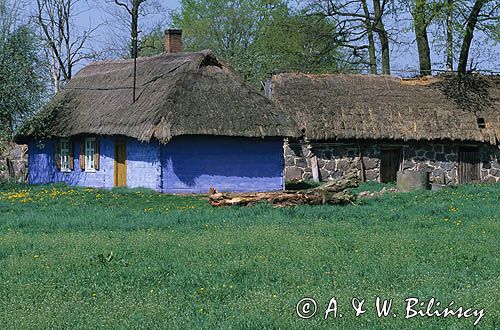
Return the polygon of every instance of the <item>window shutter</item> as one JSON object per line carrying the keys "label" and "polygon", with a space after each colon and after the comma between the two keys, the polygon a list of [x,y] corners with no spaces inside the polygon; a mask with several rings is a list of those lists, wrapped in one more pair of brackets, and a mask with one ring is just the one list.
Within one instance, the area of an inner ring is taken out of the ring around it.
{"label": "window shutter", "polygon": [[80,151],[79,158],[80,168],[81,170],[85,170],[85,140],[83,139],[80,144]]}
{"label": "window shutter", "polygon": [[94,164],[95,170],[99,170],[100,164],[100,147],[99,149],[100,142],[98,138],[95,139],[94,156]]}
{"label": "window shutter", "polygon": [[56,145],[55,150],[55,164],[57,169],[60,170],[61,170],[61,142],[58,138],[55,142]]}
{"label": "window shutter", "polygon": [[68,143],[69,143],[69,166],[70,170],[74,170],[74,148],[73,141],[70,139]]}

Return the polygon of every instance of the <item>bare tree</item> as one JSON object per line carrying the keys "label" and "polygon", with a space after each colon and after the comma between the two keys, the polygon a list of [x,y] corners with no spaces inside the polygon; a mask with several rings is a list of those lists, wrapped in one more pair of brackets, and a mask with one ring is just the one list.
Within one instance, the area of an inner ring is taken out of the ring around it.
{"label": "bare tree", "polygon": [[454,60],[453,51],[453,46],[454,40],[453,36],[454,30],[454,14],[455,0],[447,0],[446,15],[446,69],[449,71],[453,71]]}
{"label": "bare tree", "polygon": [[136,100],[136,79],[138,47],[138,24],[140,9],[141,5],[147,0],[128,0],[128,2],[121,2],[121,0],[114,0],[115,4],[125,9],[130,16],[130,30],[131,44],[130,55],[134,60],[133,86],[133,102],[137,101]]}
{"label": "bare tree", "polygon": [[366,49],[368,51],[368,63],[371,73],[377,73],[376,51],[372,24],[368,5],[366,0],[348,0],[344,1],[326,0],[311,0],[308,10],[311,15],[318,15],[328,17],[334,23],[336,33],[333,37],[338,45],[352,50],[354,57],[364,57]]}
{"label": "bare tree", "polygon": [[388,33],[386,29],[383,21],[383,17],[386,10],[387,0],[379,1],[381,0],[373,0],[374,14],[374,20],[373,24],[374,28],[378,35],[380,43],[382,64],[382,74],[390,74],[390,50]]}
{"label": "bare tree", "polygon": [[137,23],[137,35],[138,49],[140,49],[141,41],[141,35],[147,35],[160,25],[164,28],[168,25],[169,16],[167,11],[162,4],[162,0],[142,0],[137,9],[137,20],[134,24],[132,17],[136,15],[133,10],[134,6],[134,0],[106,0],[100,2],[102,10],[106,13],[107,30],[106,40],[107,52],[107,56],[111,58],[133,58],[132,31]]}
{"label": "bare tree", "polygon": [[382,73],[386,74],[390,74],[390,58],[388,33],[384,25],[383,18],[386,10],[386,6],[389,0],[371,0],[374,2],[369,4],[368,0],[311,0],[311,12],[329,17],[335,22],[336,28],[336,37],[339,44],[345,47],[353,49],[354,55],[359,55],[364,50],[368,50],[368,64],[370,69],[370,73],[377,74],[377,61],[375,33],[379,36],[382,61]]}
{"label": "bare tree", "polygon": [[[494,21],[498,22],[500,19],[500,3],[490,0],[475,0],[466,19],[465,25],[465,29],[462,41],[460,53],[458,67],[457,69],[460,74],[466,73],[470,50],[474,33],[477,27],[481,22]],[[486,8],[489,4],[493,5],[490,8]]]}
{"label": "bare tree", "polygon": [[42,37],[48,46],[47,50],[50,63],[50,69],[54,91],[57,92],[62,84],[72,79],[74,66],[82,61],[95,57],[95,53],[87,45],[93,34],[98,27],[90,28],[78,34],[73,24],[73,20],[79,0],[36,0],[36,13],[35,18],[42,32]]}
{"label": "bare tree", "polygon": [[138,40],[138,26],[139,12],[141,5],[147,0],[130,0],[127,2],[123,2],[118,0],[114,0],[115,4],[125,9],[128,14],[130,18],[130,38],[131,42],[130,55],[131,58],[137,58]]}
{"label": "bare tree", "polygon": [[414,28],[417,46],[418,56],[419,60],[420,74],[421,76],[430,75],[431,73],[431,64],[430,49],[427,29],[431,21],[428,11],[428,5],[426,0],[416,0],[412,13],[413,18],[414,22]]}

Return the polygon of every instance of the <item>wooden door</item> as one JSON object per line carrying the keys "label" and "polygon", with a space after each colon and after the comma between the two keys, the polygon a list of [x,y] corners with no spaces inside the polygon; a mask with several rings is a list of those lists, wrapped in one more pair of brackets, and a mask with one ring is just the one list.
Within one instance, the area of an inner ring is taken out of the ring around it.
{"label": "wooden door", "polygon": [[458,171],[459,183],[463,184],[467,183],[480,182],[480,155],[478,147],[464,147],[459,149],[459,162]]}
{"label": "wooden door", "polygon": [[389,149],[387,150],[381,150],[380,157],[380,182],[384,183],[395,182],[397,177],[397,172],[400,166],[400,149]]}
{"label": "wooden door", "polygon": [[114,187],[126,187],[127,184],[126,179],[127,175],[126,158],[126,140],[115,140],[115,150],[114,154],[115,158],[114,165]]}

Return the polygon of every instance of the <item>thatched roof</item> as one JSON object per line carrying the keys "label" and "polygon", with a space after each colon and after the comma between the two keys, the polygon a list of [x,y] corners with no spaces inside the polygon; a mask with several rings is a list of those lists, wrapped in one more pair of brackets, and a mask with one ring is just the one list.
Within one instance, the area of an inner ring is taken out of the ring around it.
{"label": "thatched roof", "polygon": [[[409,140],[456,140],[499,143],[500,137],[500,76],[490,76],[468,75],[464,77],[452,76],[441,76],[424,79],[412,79],[406,80],[389,76],[345,74],[317,75],[297,74],[279,74],[272,77],[272,98],[285,112],[290,114],[305,132],[306,137],[312,140],[341,139],[386,139]],[[484,118],[486,128],[478,128],[478,118]]]}
{"label": "thatched roof", "polygon": [[[297,136],[299,132],[289,118],[280,113],[274,104],[219,60],[209,51],[202,52],[166,54],[150,57],[138,58],[137,63],[137,101],[133,103],[132,95],[133,77],[133,60],[110,61],[91,64],[80,71],[40,114],[35,120],[36,125],[28,125],[17,135],[17,140],[21,141],[37,135],[45,136],[48,131],[54,136],[64,137],[82,134],[113,135],[122,135],[132,137],[142,141],[148,141],[154,138],[166,144],[172,137],[183,135],[213,135],[254,137],[277,136]],[[43,126],[38,123],[44,121]]]}

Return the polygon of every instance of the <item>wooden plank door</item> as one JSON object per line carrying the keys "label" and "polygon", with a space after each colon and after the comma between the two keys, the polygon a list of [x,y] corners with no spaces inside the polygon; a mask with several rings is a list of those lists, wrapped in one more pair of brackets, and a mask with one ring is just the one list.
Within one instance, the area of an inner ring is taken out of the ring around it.
{"label": "wooden plank door", "polygon": [[397,172],[400,166],[400,149],[389,149],[387,150],[381,150],[380,157],[380,181],[383,183],[395,182],[397,177]]}
{"label": "wooden plank door", "polygon": [[115,158],[114,165],[114,187],[126,187],[127,184],[126,179],[127,175],[126,156],[126,141],[117,139],[115,142],[115,147],[114,154]]}
{"label": "wooden plank door", "polygon": [[459,162],[458,171],[459,183],[463,184],[476,182],[480,182],[480,156],[479,149],[475,147],[465,147],[459,149]]}

